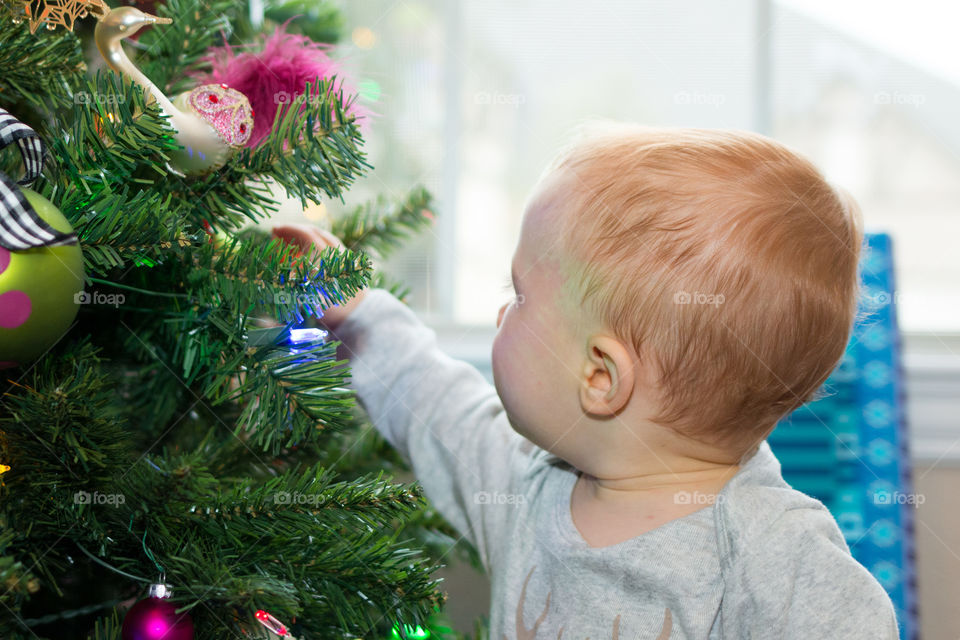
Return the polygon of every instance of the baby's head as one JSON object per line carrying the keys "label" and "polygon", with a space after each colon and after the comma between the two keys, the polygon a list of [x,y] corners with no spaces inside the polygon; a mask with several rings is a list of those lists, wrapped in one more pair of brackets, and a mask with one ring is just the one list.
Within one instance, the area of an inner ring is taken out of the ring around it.
{"label": "baby's head", "polygon": [[784,415],[811,399],[842,357],[854,319],[858,286],[857,267],[862,235],[859,208],[847,193],[831,186],[810,162],[766,136],[740,131],[648,127],[619,123],[594,123],[560,153],[544,174],[527,205],[513,266],[518,280],[517,298],[501,310],[493,352],[494,381],[515,430],[587,472],[628,473],[632,462],[667,448],[704,459],[736,461],[753,449]]}

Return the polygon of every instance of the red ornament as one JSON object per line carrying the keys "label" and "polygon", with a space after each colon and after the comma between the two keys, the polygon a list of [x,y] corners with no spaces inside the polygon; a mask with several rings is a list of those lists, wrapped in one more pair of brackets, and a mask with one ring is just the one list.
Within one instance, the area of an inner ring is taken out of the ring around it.
{"label": "red ornament", "polygon": [[192,620],[188,613],[175,614],[176,606],[169,599],[171,592],[168,586],[161,584],[152,584],[148,598],[136,603],[127,613],[124,619],[121,631],[122,640],[194,640],[194,628]]}

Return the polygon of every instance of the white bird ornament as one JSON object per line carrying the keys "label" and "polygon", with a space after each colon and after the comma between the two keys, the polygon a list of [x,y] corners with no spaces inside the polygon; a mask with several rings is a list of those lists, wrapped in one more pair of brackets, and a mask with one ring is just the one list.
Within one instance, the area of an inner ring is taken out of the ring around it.
{"label": "white bird ornament", "polygon": [[125,75],[145,89],[155,99],[177,133],[175,139],[185,148],[171,152],[172,169],[181,176],[202,174],[221,168],[233,153],[243,147],[252,134],[254,123],[252,109],[246,95],[223,84],[205,84],[177,95],[172,101],[132,63],[123,50],[121,42],[149,24],[169,24],[173,20],[147,14],[132,6],[124,6],[108,10],[95,27],[95,42],[106,63],[115,71]]}

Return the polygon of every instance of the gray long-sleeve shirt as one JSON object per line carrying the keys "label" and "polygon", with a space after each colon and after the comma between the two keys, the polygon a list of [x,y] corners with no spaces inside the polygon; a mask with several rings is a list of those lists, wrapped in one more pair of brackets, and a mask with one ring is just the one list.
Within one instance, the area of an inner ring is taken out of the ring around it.
{"label": "gray long-sleeve shirt", "polygon": [[820,502],[789,487],[781,476],[780,465],[765,441],[714,499],[713,504],[621,543],[605,547],[589,547],[572,522],[569,499],[578,474],[574,468],[519,435],[511,427],[495,388],[473,367],[440,351],[434,333],[406,306],[384,289],[372,289],[331,337],[343,341],[337,355],[351,360],[351,386],[377,429],[406,458],[435,508],[476,547],[491,580],[490,640],[613,638],[646,640],[687,639],[897,639],[898,628],[891,600],[876,579],[852,557],[835,520]]}

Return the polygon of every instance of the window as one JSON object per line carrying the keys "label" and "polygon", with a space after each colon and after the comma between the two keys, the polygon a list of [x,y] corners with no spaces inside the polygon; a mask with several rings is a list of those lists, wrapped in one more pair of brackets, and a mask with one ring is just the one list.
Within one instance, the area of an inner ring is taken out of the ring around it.
{"label": "window", "polygon": [[951,350],[948,333],[960,334],[960,125],[960,41],[950,31],[960,14],[951,2],[919,2],[909,6],[887,2],[806,0],[707,2],[609,0],[591,5],[563,0],[486,0],[482,2],[444,2],[440,0],[369,0],[341,3],[349,30],[339,53],[378,113],[367,146],[375,170],[349,193],[349,205],[382,192],[399,195],[419,181],[437,196],[438,218],[432,233],[424,233],[383,265],[413,288],[411,303],[427,320],[455,326],[494,328],[526,197],[571,126],[592,115],[661,125],[744,128],[770,135],[809,156],[831,180],[848,188],[861,203],[868,228],[888,230],[895,238],[899,284],[897,294],[902,329]]}
{"label": "window", "polygon": [[861,205],[867,226],[893,234],[898,282],[896,295],[901,326],[907,332],[923,334],[960,331],[960,254],[955,239],[960,236],[960,127],[955,116],[960,106],[960,41],[948,26],[960,19],[960,7],[950,2],[918,2],[909,6],[888,2],[784,0],[773,7],[772,136],[803,151],[832,179],[849,189]]}

